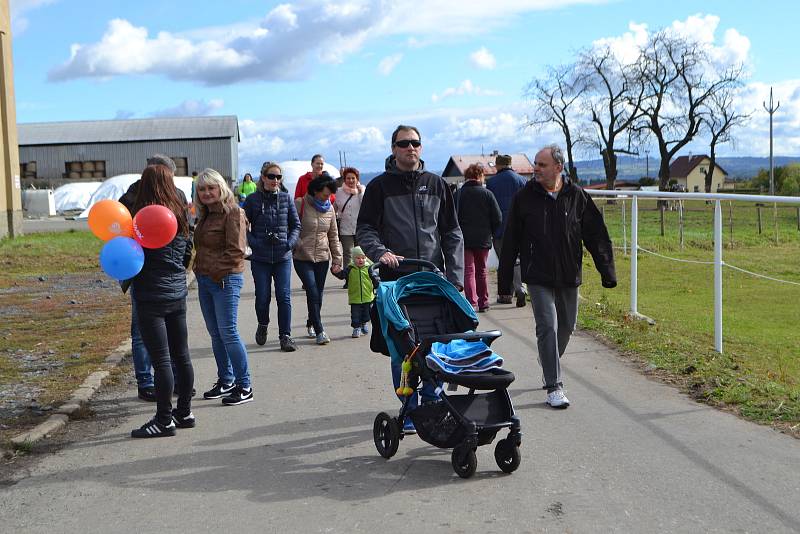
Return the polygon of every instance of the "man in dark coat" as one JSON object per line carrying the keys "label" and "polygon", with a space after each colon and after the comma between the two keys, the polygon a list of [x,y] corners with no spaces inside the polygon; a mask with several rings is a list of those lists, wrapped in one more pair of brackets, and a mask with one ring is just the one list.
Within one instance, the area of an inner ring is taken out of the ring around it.
{"label": "man in dark coat", "polygon": [[[493,246],[498,259],[501,255],[503,234],[507,223],[508,214],[513,196],[526,185],[526,179],[512,170],[512,157],[508,155],[497,155],[495,161],[496,175],[488,180],[487,189],[494,194],[502,213],[502,224],[495,230],[493,238]],[[519,263],[514,268],[513,288],[517,307],[525,307],[526,299],[526,291],[522,284]],[[500,304],[508,304],[512,302],[512,294],[499,294],[496,301]]]}
{"label": "man in dark coat", "polygon": [[503,241],[499,273],[499,293],[504,294],[510,292],[514,264],[518,255],[521,259],[522,280],[527,284],[533,306],[539,358],[543,373],[543,383],[547,393],[546,403],[554,408],[567,408],[569,401],[564,393],[560,362],[576,323],[578,310],[578,288],[582,281],[583,245],[590,252],[605,288],[613,288],[617,284],[611,240],[601,214],[588,194],[562,175],[564,160],[563,151],[556,145],[549,145],[537,153],[534,164],[534,179],[515,195],[512,202]]}

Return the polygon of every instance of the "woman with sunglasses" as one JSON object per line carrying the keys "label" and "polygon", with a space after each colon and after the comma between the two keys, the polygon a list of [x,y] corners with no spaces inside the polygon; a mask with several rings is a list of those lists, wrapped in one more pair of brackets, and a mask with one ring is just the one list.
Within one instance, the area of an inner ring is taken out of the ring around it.
{"label": "woman with sunglasses", "polygon": [[296,346],[291,336],[291,280],[292,250],[297,242],[300,232],[300,223],[294,203],[286,190],[282,186],[282,169],[277,163],[265,162],[262,166],[256,192],[245,199],[244,210],[251,229],[247,233],[248,244],[251,248],[251,270],[255,286],[255,307],[258,323],[255,338],[257,344],[264,345],[267,340],[271,294],[271,287],[274,281],[278,315],[278,337],[281,350],[287,352],[296,351]]}
{"label": "woman with sunglasses", "polygon": [[330,339],[323,327],[321,320],[321,310],[324,287],[329,265],[332,273],[337,274],[342,270],[342,251],[338,236],[338,231],[331,199],[337,188],[336,182],[326,172],[309,182],[307,194],[302,198],[295,199],[301,222],[300,236],[293,255],[295,270],[302,281],[306,292],[309,322],[307,324],[309,337],[315,337],[317,344],[322,345],[329,343]]}

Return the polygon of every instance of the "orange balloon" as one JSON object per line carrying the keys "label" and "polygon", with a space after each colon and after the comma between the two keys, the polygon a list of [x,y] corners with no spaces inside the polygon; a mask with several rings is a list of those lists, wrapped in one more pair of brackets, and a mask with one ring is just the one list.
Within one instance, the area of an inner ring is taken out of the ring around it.
{"label": "orange balloon", "polygon": [[118,201],[110,199],[105,199],[97,202],[91,207],[88,218],[88,224],[90,229],[94,235],[104,241],[108,241],[115,237],[134,237],[132,217],[130,213],[126,207]]}

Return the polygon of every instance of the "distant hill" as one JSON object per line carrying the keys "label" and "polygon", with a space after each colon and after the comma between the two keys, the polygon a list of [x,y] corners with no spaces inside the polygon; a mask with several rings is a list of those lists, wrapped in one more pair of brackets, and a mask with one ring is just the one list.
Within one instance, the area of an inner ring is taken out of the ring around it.
{"label": "distant hill", "polygon": [[[736,180],[748,180],[756,176],[759,170],[769,168],[769,157],[719,157],[716,162],[729,173],[729,177]],[[646,159],[627,157],[618,157],[618,180],[624,180],[637,181],[646,174]],[[576,161],[579,177],[582,182],[596,183],[605,180],[605,173],[601,159]],[[791,163],[800,163],[800,157],[782,157],[774,157],[774,166],[781,166]],[[651,158],[649,162],[649,174],[653,177],[657,177],[660,160]]]}

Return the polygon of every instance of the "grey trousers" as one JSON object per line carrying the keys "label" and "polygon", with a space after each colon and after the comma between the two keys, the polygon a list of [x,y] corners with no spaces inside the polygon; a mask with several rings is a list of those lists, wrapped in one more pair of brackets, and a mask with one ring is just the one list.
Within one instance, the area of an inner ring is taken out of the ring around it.
{"label": "grey trousers", "polygon": [[[513,283],[513,287],[515,296],[522,292],[524,293],[525,291],[522,284],[521,277],[521,268],[518,260],[514,266]],[[493,247],[498,258],[499,259],[501,252],[502,243],[502,239],[492,238]]]}
{"label": "grey trousers", "polygon": [[340,235],[339,238],[342,246],[343,252],[343,263],[342,268],[347,267],[350,263],[351,259],[351,250],[355,245],[355,235]]}
{"label": "grey trousers", "polygon": [[563,354],[576,325],[578,309],[578,288],[555,288],[529,284],[528,290],[533,308],[540,365],[543,373],[543,385],[549,392],[563,385],[560,363],[560,358]]}

